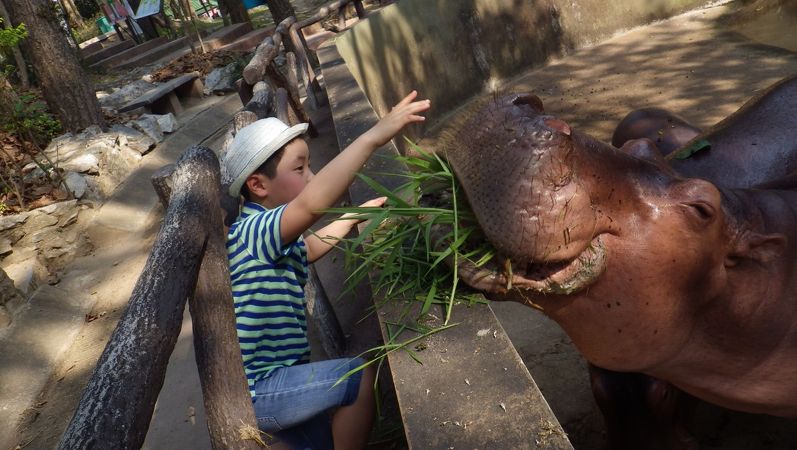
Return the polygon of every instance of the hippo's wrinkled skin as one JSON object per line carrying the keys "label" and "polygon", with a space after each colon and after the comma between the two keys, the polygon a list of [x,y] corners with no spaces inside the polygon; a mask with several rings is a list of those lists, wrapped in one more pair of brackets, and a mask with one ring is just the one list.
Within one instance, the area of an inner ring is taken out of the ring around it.
{"label": "hippo's wrinkled skin", "polygon": [[[797,170],[797,141],[768,136],[776,133],[796,135],[797,81],[789,80],[759,99],[730,122],[736,127],[754,127],[754,131],[714,129],[710,150],[672,165],[649,139],[628,140],[619,150],[572,129],[565,122],[545,114],[539,98],[522,94],[493,100],[454,133],[460,145],[447,146],[445,152],[463,186],[485,235],[503,257],[495,272],[462,265],[463,280],[495,299],[512,299],[539,308],[563,327],[588,362],[611,371],[638,372],[663,380],[699,398],[735,410],[797,418],[797,191],[750,188],[757,185],[790,186],[790,175]],[[738,141],[752,134],[763,144],[752,150]],[[790,130],[760,127],[783,127],[786,120],[793,124]],[[744,113],[757,121],[744,125]],[[759,110],[768,108],[767,118]]]}

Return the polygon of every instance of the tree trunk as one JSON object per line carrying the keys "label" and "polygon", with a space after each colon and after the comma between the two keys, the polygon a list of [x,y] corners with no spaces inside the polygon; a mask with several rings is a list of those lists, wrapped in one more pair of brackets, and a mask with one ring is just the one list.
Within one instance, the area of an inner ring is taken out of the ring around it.
{"label": "tree trunk", "polygon": [[232,23],[240,23],[249,22],[250,18],[246,9],[244,6],[242,1],[238,0],[218,0],[219,7],[224,17],[229,17]]}
{"label": "tree trunk", "polygon": [[[27,70],[27,65],[21,52],[18,45],[16,45],[11,48],[15,62],[22,89],[26,90],[30,88],[30,83]],[[2,0],[0,0],[0,17],[2,17],[4,26],[6,28],[11,27],[11,18]]]}
{"label": "tree trunk", "polygon": [[271,14],[273,18],[275,25],[279,24],[286,18],[291,16],[295,16],[295,11],[289,0],[268,0],[268,7]]}
{"label": "tree trunk", "polygon": [[104,128],[105,122],[93,87],[79,61],[77,53],[69,44],[67,38],[48,0],[10,0],[7,5],[14,25],[24,23],[30,36],[20,42],[31,59],[32,65],[49,108],[58,118],[65,129],[71,131],[79,131],[91,125],[98,125]]}
{"label": "tree trunk", "polygon": [[62,0],[62,4],[67,18],[72,27],[83,27],[83,19],[79,13],[77,8],[73,0]]}

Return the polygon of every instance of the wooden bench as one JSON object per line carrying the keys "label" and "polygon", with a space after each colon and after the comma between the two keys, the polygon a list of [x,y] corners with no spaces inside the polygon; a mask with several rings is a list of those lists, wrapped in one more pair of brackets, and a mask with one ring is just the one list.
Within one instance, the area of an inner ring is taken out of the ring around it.
{"label": "wooden bench", "polygon": [[200,98],[203,94],[203,84],[199,77],[199,72],[191,72],[168,81],[148,91],[122,107],[118,112],[127,112],[142,107],[149,113],[158,114],[165,114],[170,112],[177,116],[184,110],[180,100],[189,97],[195,97]]}

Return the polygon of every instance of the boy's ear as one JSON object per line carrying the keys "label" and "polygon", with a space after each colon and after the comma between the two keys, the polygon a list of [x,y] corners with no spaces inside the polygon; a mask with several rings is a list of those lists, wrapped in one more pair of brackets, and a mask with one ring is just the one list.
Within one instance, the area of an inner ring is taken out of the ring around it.
{"label": "boy's ear", "polygon": [[267,196],[269,188],[268,184],[268,180],[263,174],[254,173],[249,175],[245,181],[245,185],[251,194],[257,197],[263,198]]}
{"label": "boy's ear", "polygon": [[754,260],[762,264],[767,264],[782,254],[786,248],[787,240],[785,236],[779,233],[769,234],[762,234],[754,232],[746,232],[738,239],[727,256],[725,264],[728,268],[734,266],[742,259]]}

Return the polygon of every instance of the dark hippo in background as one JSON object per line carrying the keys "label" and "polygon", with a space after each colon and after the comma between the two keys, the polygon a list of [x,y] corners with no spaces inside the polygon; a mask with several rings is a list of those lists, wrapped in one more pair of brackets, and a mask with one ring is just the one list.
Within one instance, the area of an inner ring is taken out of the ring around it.
{"label": "dark hippo in background", "polygon": [[[485,235],[501,255],[494,271],[462,265],[463,280],[493,299],[515,300],[540,309],[561,325],[589,362],[609,371],[637,372],[663,380],[701,399],[732,409],[797,418],[797,193],[792,189],[797,163],[797,80],[781,82],[704,135],[683,121],[661,134],[658,130],[672,125],[664,115],[642,113],[628,119],[615,135],[623,146],[620,150],[570,128],[565,122],[545,114],[539,98],[524,93],[487,101],[479,111],[445,133],[437,147],[452,164]],[[685,147],[696,152],[689,158],[672,162],[663,156],[654,142],[666,133],[674,149],[695,136]],[[654,380],[644,388],[654,403],[668,404],[666,384]],[[642,121],[662,119],[652,133],[632,129]]]}

